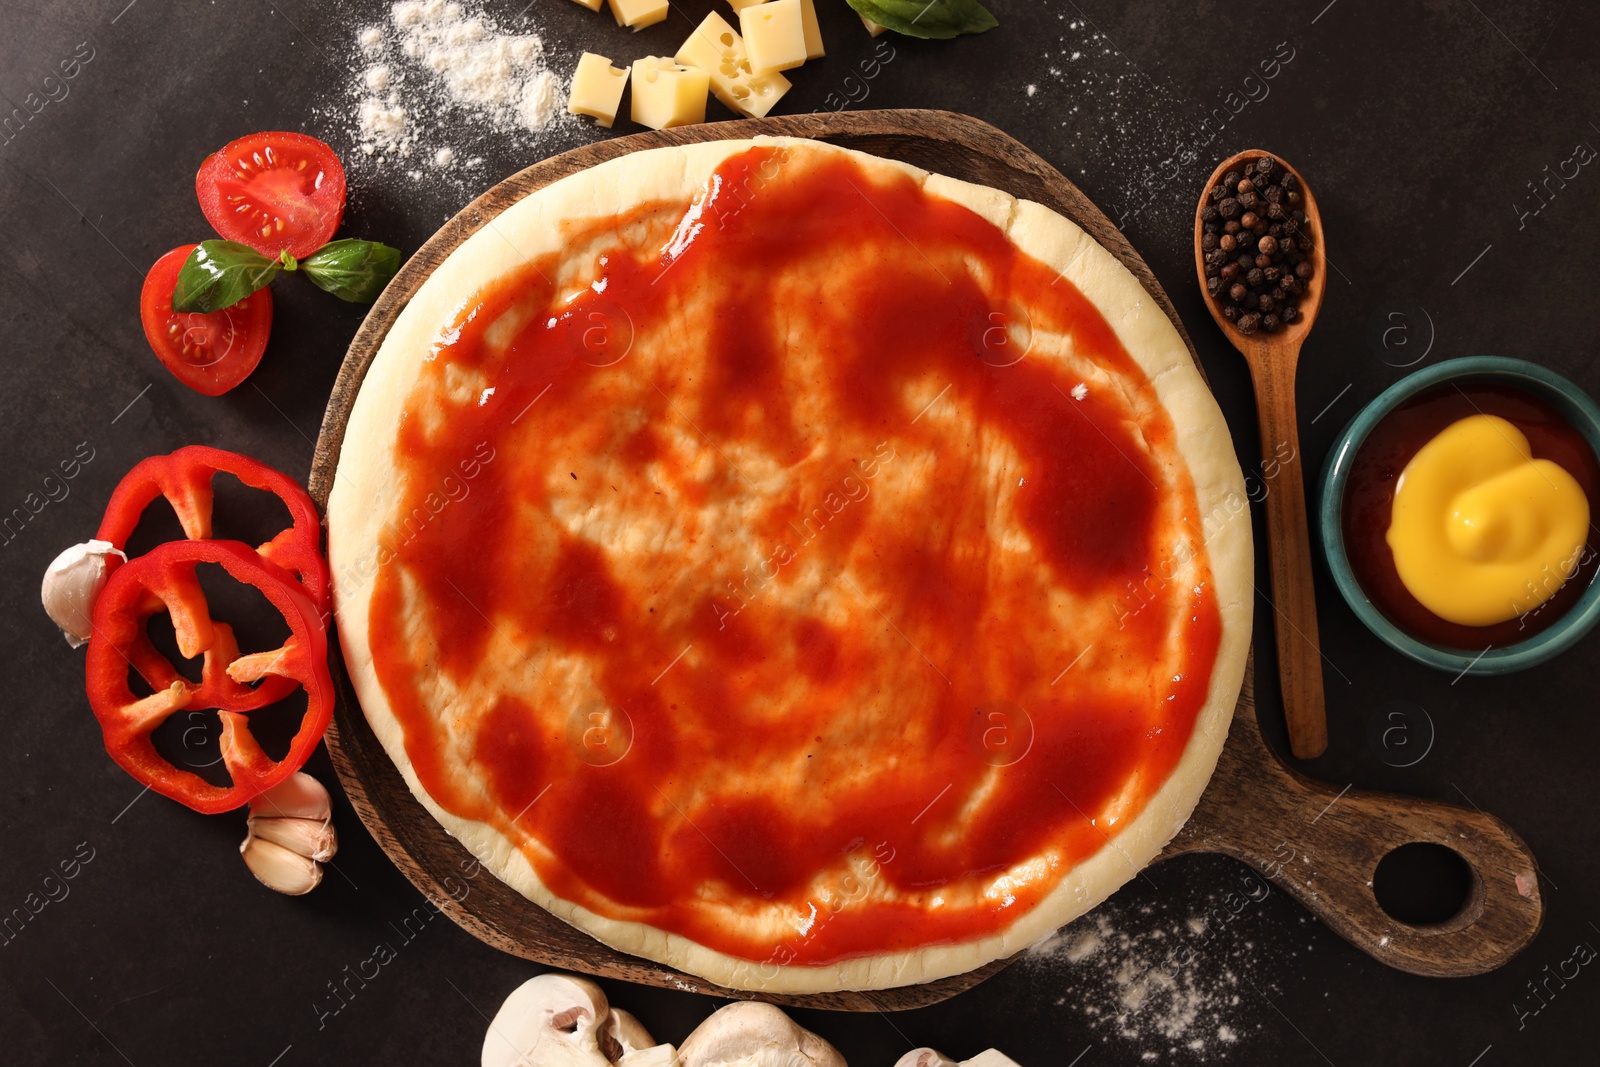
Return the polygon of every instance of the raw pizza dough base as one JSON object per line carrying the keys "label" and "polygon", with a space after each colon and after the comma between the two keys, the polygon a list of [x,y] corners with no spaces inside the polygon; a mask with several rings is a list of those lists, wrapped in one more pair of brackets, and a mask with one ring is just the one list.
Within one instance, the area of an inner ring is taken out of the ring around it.
{"label": "raw pizza dough base", "polygon": [[[1073,222],[1036,203],[892,161],[803,139],[762,138],[708,142],[633,153],[558,180],[511,206],[464,242],[428,278],[398,317],[367,373],[350,417],[328,506],[329,545],[338,623],[348,672],[373,731],[422,805],[497,877],[549,912],[621,951],[665,964],[726,987],[788,994],[877,989],[927,982],[972,970],[1026,948],[1103,901],[1153,859],[1186,822],[1215,768],[1242,684],[1252,627],[1253,545],[1243,479],[1226,423],[1173,323],[1125,267]],[[447,812],[423,789],[405,752],[402,732],[375,671],[369,644],[368,610],[375,579],[364,572],[394,511],[401,475],[393,453],[395,428],[424,358],[476,292],[529,260],[560,250],[563,219],[612,217],[647,201],[692,201],[721,162],[755,145],[805,152],[846,153],[870,171],[898,170],[920,181],[928,193],[962,204],[1006,232],[1017,248],[1060,273],[1100,310],[1131,357],[1141,366],[1174,425],[1177,450],[1188,464],[1201,514],[1223,632],[1205,703],[1178,766],[1133,821],[1095,854],[1074,866],[1041,902],[1005,929],[980,939],[814,966],[751,963],[651,926],[604,917],[549,892],[526,857],[495,828]]]}

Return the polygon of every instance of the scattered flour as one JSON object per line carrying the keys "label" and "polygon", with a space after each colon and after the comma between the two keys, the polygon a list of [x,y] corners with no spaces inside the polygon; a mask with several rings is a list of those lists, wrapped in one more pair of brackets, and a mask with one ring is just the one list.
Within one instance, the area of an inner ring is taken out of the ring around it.
{"label": "scattered flour", "polygon": [[[1037,973],[1041,985],[1053,989],[1057,1006],[1072,1006],[1094,1030],[1129,1043],[1141,1062],[1203,1062],[1225,1058],[1244,1032],[1260,1029],[1251,1021],[1261,1007],[1257,994],[1244,976],[1259,972],[1253,943],[1220,931],[1220,921],[1198,916],[1176,921],[1154,918],[1152,909],[1143,907],[1137,915],[1118,914],[1115,902],[1108,903],[1033,947],[1021,963]],[[1228,908],[1212,908],[1212,912],[1229,915]]]}
{"label": "scattered flour", "polygon": [[[348,105],[330,105],[320,117],[352,139],[359,154],[374,167],[422,155],[438,174],[482,164],[480,157],[462,155],[461,145],[486,138],[530,144],[551,129],[566,125],[564,85],[551,68],[551,56],[539,34],[509,32],[468,0],[402,0],[389,8],[387,21],[360,29],[355,38]],[[423,172],[408,168],[407,175],[415,178]]]}

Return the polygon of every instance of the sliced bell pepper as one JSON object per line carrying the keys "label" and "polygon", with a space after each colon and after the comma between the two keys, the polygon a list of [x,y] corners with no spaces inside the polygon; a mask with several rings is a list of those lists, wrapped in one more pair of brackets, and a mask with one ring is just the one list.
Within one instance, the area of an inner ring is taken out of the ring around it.
{"label": "sliced bell pepper", "polygon": [[[208,815],[237,808],[296,773],[309,757],[330,721],[335,692],[327,664],[327,636],[318,608],[294,576],[237,541],[193,540],[169,542],[116,568],[94,605],[94,633],[86,663],[87,691],[109,754],[129,774],[155,791]],[[201,563],[218,564],[236,580],[258,589],[286,620],[291,634],[279,649],[241,656],[231,628],[212,618],[194,569]],[[216,709],[221,719],[220,755],[232,784],[220,787],[160,756],[151,734],[174,712]],[[283,760],[272,760],[251,734],[247,714],[280,700],[301,686],[307,693],[306,712]],[[186,657],[204,655],[200,684],[185,679],[149,639],[146,622],[162,610],[170,614],[180,652]],[[155,691],[141,698],[129,686],[130,667]]]}
{"label": "sliced bell pepper", "polygon": [[320,547],[320,521],[315,504],[304,489],[289,477],[252,458],[208,446],[195,445],[145,459],[130,470],[114,490],[96,537],[122,551],[147,507],[160,495],[170,502],[187,537],[195,541],[212,537],[213,479],[218,472],[230,473],[246,486],[274,494],[288,507],[293,524],[256,550],[260,556],[295,575],[317,606],[319,617],[326,618],[331,606],[330,574]]}

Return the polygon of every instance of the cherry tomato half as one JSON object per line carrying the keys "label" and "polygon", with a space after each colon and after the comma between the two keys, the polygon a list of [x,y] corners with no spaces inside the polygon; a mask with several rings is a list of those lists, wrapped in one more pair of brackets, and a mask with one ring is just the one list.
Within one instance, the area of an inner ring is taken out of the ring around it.
{"label": "cherry tomato half", "polygon": [[172,310],[173,293],[181,268],[196,245],[190,244],[175,248],[160,258],[147,274],[141,293],[141,320],[148,343],[166,368],[186,385],[200,393],[215,396],[228,391],[243,382],[260,362],[270,331],[273,305],[269,289],[263,288],[231,306],[213,313],[185,313]]}
{"label": "cherry tomato half", "polygon": [[218,234],[276,258],[285,249],[295,259],[305,259],[330,240],[340,223],[345,203],[346,185],[344,170],[334,151],[323,141],[294,132],[262,132],[234,141],[204,160],[196,176],[196,191],[203,212]]}

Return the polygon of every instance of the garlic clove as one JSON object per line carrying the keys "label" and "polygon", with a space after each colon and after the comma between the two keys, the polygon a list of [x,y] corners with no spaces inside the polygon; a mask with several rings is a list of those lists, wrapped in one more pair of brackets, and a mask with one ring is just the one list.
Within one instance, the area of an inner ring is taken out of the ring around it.
{"label": "garlic clove", "polygon": [[251,818],[263,817],[309,819],[325,822],[331,815],[331,804],[329,794],[325,787],[313,777],[303,772],[297,772],[288,779],[250,800],[249,811]]}
{"label": "garlic clove", "polygon": [[282,846],[299,855],[316,861],[327,862],[337,853],[336,831],[330,822],[301,818],[282,818],[253,816],[248,819],[248,831],[250,835]]}
{"label": "garlic clove", "polygon": [[61,630],[72,648],[79,648],[89,640],[92,632],[92,613],[94,602],[104,586],[109,572],[108,559],[114,556],[126,562],[126,555],[106,541],[92,540],[69,547],[58,555],[46,569],[41,588],[41,601],[48,615]]}
{"label": "garlic clove", "polygon": [[316,887],[322,880],[322,867],[315,861],[291,851],[283,846],[256,836],[249,836],[241,846],[241,853],[249,869],[262,884],[284,895],[304,895]]}

